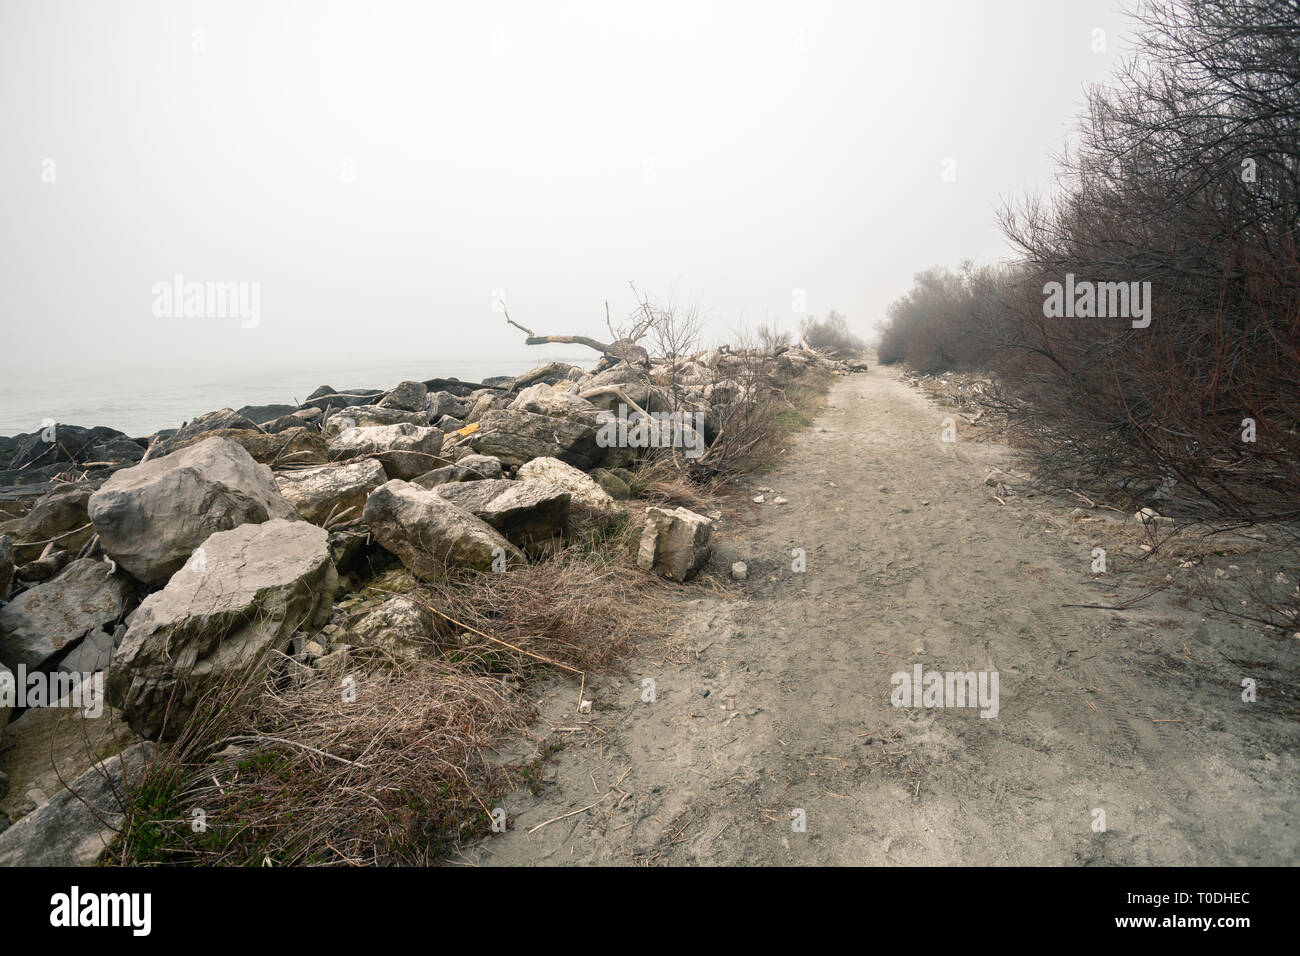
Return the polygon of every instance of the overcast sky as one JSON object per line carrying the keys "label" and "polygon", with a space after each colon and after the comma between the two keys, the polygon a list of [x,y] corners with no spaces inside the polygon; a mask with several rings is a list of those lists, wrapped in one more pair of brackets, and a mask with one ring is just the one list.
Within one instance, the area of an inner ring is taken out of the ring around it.
{"label": "overcast sky", "polygon": [[[0,6],[0,309],[5,372],[13,382],[90,366],[129,378],[162,364],[207,375],[235,364],[242,372],[303,359],[372,362],[395,354],[455,357],[531,355],[492,306],[494,290],[503,290],[513,318],[540,333],[604,334],[604,300],[619,317],[632,308],[628,279],[651,294],[698,302],[711,319],[710,340],[745,322],[795,327],[797,306],[819,315],[836,308],[866,333],[923,267],[1007,255],[994,215],[1002,199],[1050,187],[1051,155],[1062,147],[1087,83],[1104,80],[1128,45],[1129,22],[1114,2],[1041,0],[894,2],[385,3],[5,0]],[[261,315],[254,329],[232,317],[157,316],[154,287],[180,273],[189,281],[258,283]]]}

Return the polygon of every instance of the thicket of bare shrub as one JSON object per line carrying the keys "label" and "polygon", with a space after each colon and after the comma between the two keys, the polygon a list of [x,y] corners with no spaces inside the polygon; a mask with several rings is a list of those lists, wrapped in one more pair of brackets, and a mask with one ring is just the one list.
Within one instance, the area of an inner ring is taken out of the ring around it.
{"label": "thicket of bare shrub", "polygon": [[812,348],[824,351],[833,356],[845,356],[865,349],[865,342],[850,330],[845,316],[832,310],[825,319],[818,319],[812,316],[805,317],[800,323],[800,332],[803,343]]}
{"label": "thicket of bare shrub", "polygon": [[[1003,229],[1022,254],[1019,261],[995,271],[923,274],[911,294],[894,306],[881,359],[904,360],[926,371],[982,367],[994,370],[1010,395],[1007,407],[1042,451],[1044,472],[1072,483],[1175,482],[1171,509],[1242,520],[1300,517],[1300,143],[1300,20],[1295,3],[1278,0],[1162,0],[1145,8],[1139,53],[1111,87],[1092,89],[1076,143],[1061,162],[1059,193],[1050,201],[1028,201],[1003,212]],[[1064,282],[1067,274],[1095,282],[1152,283],[1151,325],[1135,329],[1127,318],[1049,318],[1044,315],[1045,283]]]}

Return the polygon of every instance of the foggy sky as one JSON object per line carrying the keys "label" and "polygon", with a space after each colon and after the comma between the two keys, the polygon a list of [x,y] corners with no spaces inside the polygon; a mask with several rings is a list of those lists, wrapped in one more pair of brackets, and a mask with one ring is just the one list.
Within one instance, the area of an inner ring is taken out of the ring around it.
{"label": "foggy sky", "polygon": [[[627,280],[653,295],[697,302],[710,318],[707,340],[723,340],[742,322],[795,328],[799,289],[808,312],[841,311],[865,334],[921,268],[1008,255],[993,218],[1002,199],[1049,188],[1053,153],[1062,148],[1088,83],[1103,81],[1128,47],[1129,22],[1111,1],[1027,2],[554,3],[84,2],[6,0],[0,7],[0,366],[11,383],[89,367],[128,380],[163,365],[204,374],[235,366],[245,371],[303,360],[373,361],[397,354],[442,357],[537,355],[492,307],[493,290],[503,289],[513,318],[538,332],[604,335],[604,300],[619,319],[634,306]],[[259,283],[261,324],[246,329],[235,319],[156,317],[152,287],[180,273],[188,280]],[[956,183],[942,181],[945,159],[955,160]],[[1094,29],[1106,30],[1106,51],[1094,53]]]}

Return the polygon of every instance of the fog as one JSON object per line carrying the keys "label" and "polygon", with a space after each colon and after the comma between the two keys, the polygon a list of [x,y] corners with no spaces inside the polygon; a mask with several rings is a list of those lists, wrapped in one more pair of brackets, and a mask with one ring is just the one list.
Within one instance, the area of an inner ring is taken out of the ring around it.
{"label": "fog", "polygon": [[[618,320],[634,307],[629,281],[650,295],[697,303],[708,317],[708,341],[765,321],[794,330],[801,314],[840,311],[865,335],[923,267],[1008,254],[994,217],[1002,200],[1049,187],[1053,153],[1061,149],[1088,82],[1103,81],[1125,49],[1126,18],[1111,2],[753,3],[490,3],[80,2],[9,0],[0,9],[0,307],[5,378],[30,390],[81,373],[128,383],[161,374],[208,377],[317,362],[336,367],[410,357],[436,376],[440,359],[573,355],[574,346],[529,349],[492,304],[500,289],[514,319],[539,333],[603,334],[605,300]],[[243,283],[261,297],[258,319],[158,313],[155,286],[184,280]]]}

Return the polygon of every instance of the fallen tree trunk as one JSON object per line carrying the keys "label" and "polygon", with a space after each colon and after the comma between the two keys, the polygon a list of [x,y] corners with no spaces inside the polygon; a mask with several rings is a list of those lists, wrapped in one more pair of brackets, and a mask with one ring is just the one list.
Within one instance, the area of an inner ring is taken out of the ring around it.
{"label": "fallen tree trunk", "polygon": [[555,335],[539,336],[531,335],[526,338],[526,345],[536,345],[557,343],[562,344],[580,344],[600,352],[613,359],[644,366],[649,365],[649,356],[647,350],[630,340],[622,339],[610,344],[603,343],[585,336]]}

